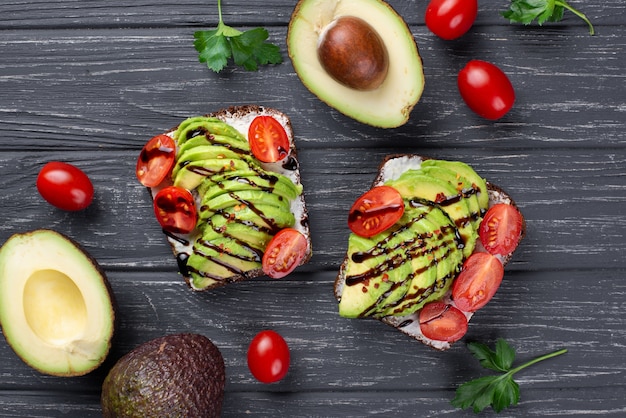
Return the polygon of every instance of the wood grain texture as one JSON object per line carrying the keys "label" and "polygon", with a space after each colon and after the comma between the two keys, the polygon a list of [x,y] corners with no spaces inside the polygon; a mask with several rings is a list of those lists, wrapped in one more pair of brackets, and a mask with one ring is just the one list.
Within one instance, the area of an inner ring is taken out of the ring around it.
{"label": "wood grain texture", "polygon": [[[481,2],[476,24],[466,36],[450,43],[435,38],[421,21],[427,2],[393,0],[389,2],[407,21],[421,51],[427,86],[407,125],[389,131],[361,125],[326,106],[301,84],[288,58],[285,39],[294,1],[224,1],[224,20],[241,28],[263,25],[281,48],[285,63],[252,73],[230,67],[215,75],[199,62],[192,44],[194,30],[212,27],[218,21],[215,3],[187,0],[173,2],[7,0],[0,4],[0,171],[2,177],[0,243],[16,232],[47,227],[76,238],[105,269],[117,298],[119,326],[112,350],[104,366],[86,376],[67,379],[41,375],[23,364],[3,340],[0,345],[0,416],[58,417],[63,416],[100,417],[100,384],[115,361],[140,343],[172,332],[199,332],[211,338],[222,351],[228,368],[224,417],[255,416],[359,417],[364,416],[475,416],[450,405],[456,386],[486,373],[465,347],[467,340],[491,343],[503,336],[517,349],[519,361],[565,346],[569,353],[520,372],[521,402],[501,416],[623,416],[626,412],[626,143],[625,7],[622,0],[571,2],[593,20],[598,35],[589,37],[585,24],[567,11],[565,21],[543,27],[512,25],[498,15],[508,2]],[[331,288],[347,246],[347,210],[356,197],[368,189],[384,156],[404,152],[469,162],[481,175],[511,193],[526,218],[528,233],[506,270],[505,280],[492,302],[473,317],[467,337],[445,353],[435,352],[376,320],[340,319]],[[292,117],[312,231],[314,256],[308,264],[281,281],[260,278],[204,293],[193,293],[182,281],[160,228],[154,219],[149,194],[134,178],[137,154],[147,139],[176,125],[186,117],[250,102],[275,107]],[[518,95],[513,110],[498,122],[483,121],[466,108],[456,88],[456,73],[472,57],[496,63],[509,75]],[[43,163],[58,159],[82,167],[97,188],[94,204],[82,213],[64,213],[44,203],[34,184]],[[265,386],[252,379],[245,362],[247,344],[264,327],[281,331],[292,349],[292,365],[286,380]]]}

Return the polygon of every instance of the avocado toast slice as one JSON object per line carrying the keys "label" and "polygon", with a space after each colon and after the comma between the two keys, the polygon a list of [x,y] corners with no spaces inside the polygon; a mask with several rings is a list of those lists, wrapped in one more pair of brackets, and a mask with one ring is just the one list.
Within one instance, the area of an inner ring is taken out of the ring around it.
{"label": "avocado toast slice", "polygon": [[[442,301],[455,308],[451,290],[467,259],[477,252],[485,252],[477,232],[488,208],[500,202],[517,207],[508,194],[496,186],[487,182],[465,163],[432,159],[413,154],[389,155],[383,162],[372,186],[390,186],[397,190],[403,198],[405,208],[401,218],[389,229],[367,238],[352,233],[349,237],[348,248],[334,285],[340,315],[349,318],[375,318],[436,349],[443,350],[449,348],[452,342],[432,339],[423,334],[420,324],[420,311],[426,304]],[[390,240],[398,231],[412,231],[401,236],[405,243]],[[511,253],[497,256],[504,266],[510,259]],[[474,312],[463,312],[469,322]],[[520,241],[526,231],[522,228]]]}
{"label": "avocado toast slice", "polygon": [[[196,227],[186,234],[164,230],[184,279],[193,290],[205,290],[263,275],[262,260],[266,247],[273,237],[284,228],[294,228],[304,236],[309,244],[300,265],[307,263],[311,256],[310,231],[292,128],[288,117],[278,110],[261,106],[250,105],[227,108],[208,115],[187,118],[178,126],[165,134],[176,141],[176,158],[169,177],[156,187],[149,187],[154,198],[162,188],[172,185],[191,192],[197,213]],[[276,162],[262,162],[255,157],[247,138],[248,128],[258,116],[271,117],[280,123],[288,137],[289,147],[286,157]]]}

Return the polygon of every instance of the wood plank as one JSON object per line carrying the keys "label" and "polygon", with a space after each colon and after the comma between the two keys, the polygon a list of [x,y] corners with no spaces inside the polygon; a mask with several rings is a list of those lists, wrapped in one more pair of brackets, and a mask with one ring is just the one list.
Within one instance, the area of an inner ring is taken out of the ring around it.
{"label": "wood plank", "polygon": [[[27,0],[8,0],[0,4],[0,28],[45,27],[108,27],[151,26],[158,25],[162,27],[177,26],[212,27],[218,22],[216,2],[209,3],[196,0],[174,1],[162,1],[149,3],[126,0],[93,0],[86,3],[67,0],[54,0],[35,4]],[[243,0],[230,0],[221,2],[225,23],[232,25],[256,25],[271,26],[287,24],[296,3],[277,0],[264,1],[261,7],[250,7],[250,2]],[[602,26],[623,22],[626,13],[620,0],[610,0],[605,2],[577,2],[572,5],[585,13],[597,28],[598,32],[602,32]],[[507,2],[481,2],[479,6],[479,12],[475,26],[490,25],[510,25],[508,21],[499,15],[508,7]],[[410,2],[399,0],[388,0],[389,4],[411,25],[422,24],[427,2]],[[577,31],[587,32],[586,24],[571,13],[567,12],[562,23],[545,25],[560,28],[574,26]]]}
{"label": "wood plank", "polygon": [[[227,366],[227,391],[279,391],[318,392],[334,388],[352,392],[375,390],[429,390],[433,388],[451,388],[485,373],[461,341],[443,353],[424,346],[385,324],[369,319],[358,320],[339,318],[332,290],[334,272],[296,274],[288,280],[279,281],[262,279],[236,284],[207,293],[194,293],[170,274],[154,272],[133,273],[107,272],[118,304],[118,334],[110,356],[101,368],[89,375],[77,378],[59,378],[40,375],[16,359],[15,355],[6,344],[0,345],[0,356],[7,360],[0,364],[3,390],[41,390],[79,392],[96,392],[112,364],[124,354],[144,341],[169,333],[198,332],[212,339],[222,352]],[[542,385],[553,389],[601,387],[620,380],[626,371],[623,347],[626,342],[626,312],[623,300],[626,290],[621,271],[605,270],[600,277],[589,280],[589,271],[509,272],[494,299],[474,317],[464,341],[478,341],[493,344],[496,338],[506,338],[517,351],[519,362],[562,348],[568,348],[568,353],[521,373],[519,379],[529,385]],[[288,378],[262,390],[249,372],[245,360],[248,343],[257,332],[267,328],[275,329],[284,336],[291,348],[293,361]],[[569,293],[563,289],[577,289]]]}
{"label": "wood plank", "polygon": [[[288,416],[319,416],[321,410],[330,410],[333,417],[360,418],[364,416],[439,416],[452,413],[455,417],[476,417],[470,410],[460,411],[450,406],[450,400],[453,395],[451,391],[439,390],[424,392],[405,391],[399,392],[367,392],[355,393],[332,390],[319,393],[285,392],[226,392],[223,408],[223,417],[235,417],[250,415],[261,417]],[[484,415],[516,417],[547,416],[584,416],[595,415],[621,417],[626,412],[622,400],[623,393],[621,388],[587,388],[584,394],[590,397],[581,398],[579,389],[557,390],[542,388],[530,388],[522,386],[520,404],[496,415],[489,409],[485,410]],[[72,416],[79,416],[84,418],[101,417],[98,395],[84,396],[62,393],[56,395],[32,393],[12,393],[0,392],[0,396],[8,400],[5,404],[4,414],[19,416],[25,413],[32,418],[45,417],[50,418]]]}
{"label": "wood plank", "polygon": [[[590,37],[573,30],[550,30],[534,34],[512,33],[500,27],[478,27],[479,40],[461,48],[455,44],[442,44],[426,34],[426,28],[416,29],[425,67],[426,89],[409,122],[401,128],[390,130],[371,128],[345,117],[321,102],[304,87],[294,73],[281,40],[285,63],[253,73],[231,68],[215,75],[198,61],[190,33],[182,29],[6,31],[0,41],[0,49],[13,59],[0,63],[0,80],[6,100],[0,104],[0,127],[9,141],[6,149],[42,148],[93,149],[139,147],[148,135],[171,128],[187,116],[211,112],[230,105],[254,103],[277,107],[291,116],[301,146],[333,147],[392,147],[400,152],[425,147],[488,147],[493,151],[563,147],[576,148],[623,147],[625,142],[622,134],[626,118],[622,97],[609,92],[624,90],[624,27],[614,27],[609,34]],[[463,103],[456,86],[456,73],[471,58],[485,59],[502,66],[516,87],[517,99],[513,111],[498,122],[487,122],[472,113]],[[284,28],[273,28],[273,39],[284,40]],[[85,142],[85,131],[93,140]]]}
{"label": "wood plank", "polygon": [[[107,268],[175,270],[175,263],[153,214],[149,194],[136,180],[134,170],[139,149],[126,151],[99,151],[97,160],[90,152],[49,151],[43,152],[1,152],[0,156],[5,192],[0,197],[5,222],[0,228],[0,239],[5,240],[13,233],[39,228],[53,228],[74,237]],[[414,150],[437,158],[467,161],[484,177],[507,190],[519,205],[527,221],[527,234],[509,268],[513,270],[541,270],[600,267],[605,268],[618,268],[623,265],[626,251],[626,214],[623,210],[626,194],[626,150],[618,150],[606,155],[587,151],[556,151],[521,153],[508,152],[472,155],[465,149],[422,149]],[[328,150],[309,147],[305,137],[300,151],[301,169],[313,238],[314,256],[306,270],[337,269],[344,255],[349,231],[346,223],[347,213],[353,201],[372,185],[379,162],[387,155],[398,151],[382,148],[373,150],[358,148]],[[44,162],[52,160],[66,161],[81,167],[91,178],[96,190],[94,204],[84,212],[68,213],[48,205],[39,195],[35,186],[35,179]]]}

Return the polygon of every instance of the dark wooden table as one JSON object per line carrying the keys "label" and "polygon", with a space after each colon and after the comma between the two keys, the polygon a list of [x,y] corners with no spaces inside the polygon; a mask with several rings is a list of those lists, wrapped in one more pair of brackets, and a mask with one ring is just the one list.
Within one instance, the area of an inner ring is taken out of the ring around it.
{"label": "dark wooden table", "polygon": [[[3,339],[0,343],[0,416],[100,416],[99,396],[102,380],[116,360],[143,341],[170,333],[198,332],[212,339],[225,356],[227,375],[224,416],[473,416],[449,405],[459,384],[485,374],[464,343],[473,340],[492,344],[502,336],[517,350],[520,361],[564,347],[570,352],[519,373],[522,401],[501,416],[626,416],[626,113],[626,6],[622,0],[571,1],[595,23],[596,36],[590,36],[584,23],[568,11],[561,23],[527,27],[511,24],[499,15],[509,1],[482,1],[474,28],[460,40],[447,42],[434,37],[422,23],[427,1],[391,0],[391,4],[409,24],[424,61],[426,88],[407,125],[387,131],[356,123],[323,104],[300,83],[287,56],[285,39],[294,1],[274,0],[262,1],[224,0],[223,9],[225,22],[243,29],[263,25],[281,49],[286,62],[252,73],[230,67],[216,75],[199,62],[192,44],[194,30],[216,26],[217,9],[215,1],[48,0],[4,0],[0,6],[0,171],[2,181],[0,238],[3,242],[13,233],[49,227],[78,240],[104,266],[119,304],[117,338],[107,361],[95,372],[75,379],[44,376],[22,363]],[[354,199],[369,187],[382,157],[400,151],[465,161],[514,196],[527,220],[528,233],[507,269],[504,282],[493,300],[473,318],[467,336],[445,353],[430,349],[378,321],[340,319],[331,288],[348,242],[347,211]],[[203,293],[192,293],[181,280],[144,188],[135,179],[134,168],[138,152],[147,139],[178,124],[183,118],[249,102],[278,108],[291,117],[297,141],[315,251],[311,262],[284,280],[258,279]],[[497,63],[509,76],[518,93],[514,109],[497,123],[481,119],[466,108],[456,88],[456,72],[472,57]],[[59,159],[80,166],[92,178],[96,191],[95,202],[84,212],[67,214],[41,200],[34,183],[44,162]],[[267,386],[254,380],[246,366],[246,349],[253,335],[265,327],[279,331],[291,346],[292,364],[287,378]]]}

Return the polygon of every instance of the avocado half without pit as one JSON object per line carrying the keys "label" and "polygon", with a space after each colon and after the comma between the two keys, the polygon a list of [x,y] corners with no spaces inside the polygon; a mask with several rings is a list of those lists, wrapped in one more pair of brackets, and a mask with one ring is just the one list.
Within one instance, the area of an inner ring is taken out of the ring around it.
{"label": "avocado half without pit", "polygon": [[86,374],[100,366],[108,355],[114,330],[114,314],[112,294],[106,278],[96,261],[80,248],[78,244],[64,235],[50,230],[37,230],[11,236],[0,249],[0,322],[5,339],[18,356],[28,365],[44,374],[59,376],[78,376]]}
{"label": "avocado half without pit", "polygon": [[424,88],[424,78],[422,62],[414,39],[406,23],[389,4],[381,0],[299,0],[291,17],[287,39],[289,55],[295,70],[304,85],[321,100],[342,113],[360,122],[382,128],[399,127],[408,121],[411,111],[420,98]]}

